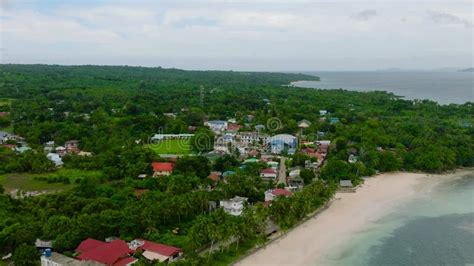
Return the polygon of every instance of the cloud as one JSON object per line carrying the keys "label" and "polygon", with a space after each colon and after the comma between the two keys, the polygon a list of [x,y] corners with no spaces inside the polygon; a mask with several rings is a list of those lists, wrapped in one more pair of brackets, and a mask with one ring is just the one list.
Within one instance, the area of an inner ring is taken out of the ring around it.
{"label": "cloud", "polygon": [[430,19],[436,23],[440,24],[451,25],[462,25],[466,27],[467,28],[471,28],[473,27],[473,23],[467,19],[465,19],[455,15],[443,12],[433,12],[433,11],[429,13]]}
{"label": "cloud", "polygon": [[376,16],[377,16],[377,11],[373,9],[366,9],[368,10],[364,10],[352,15],[352,18],[356,20],[363,21],[367,21],[372,18]]}

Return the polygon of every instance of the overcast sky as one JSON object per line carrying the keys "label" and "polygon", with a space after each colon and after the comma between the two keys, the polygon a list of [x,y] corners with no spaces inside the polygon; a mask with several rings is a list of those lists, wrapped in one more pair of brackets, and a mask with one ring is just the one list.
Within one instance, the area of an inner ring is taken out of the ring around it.
{"label": "overcast sky", "polygon": [[473,1],[456,2],[451,0],[423,1],[347,1],[343,2],[327,1],[251,1],[186,1],[182,0],[170,1],[101,1],[81,0],[55,1],[35,0],[25,1],[1,0],[0,23],[0,59],[2,63],[98,64],[157,66],[196,69],[267,70],[275,71],[366,70],[393,68],[416,69],[427,69],[451,67],[471,67],[473,63]]}

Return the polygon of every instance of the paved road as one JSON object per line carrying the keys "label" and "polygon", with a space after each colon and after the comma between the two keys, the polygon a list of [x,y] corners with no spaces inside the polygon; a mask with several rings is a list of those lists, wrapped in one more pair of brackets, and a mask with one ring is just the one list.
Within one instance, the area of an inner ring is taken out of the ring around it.
{"label": "paved road", "polygon": [[278,184],[282,183],[286,185],[285,186],[287,185],[286,180],[286,167],[285,162],[286,158],[282,156],[280,159],[280,162],[278,176]]}

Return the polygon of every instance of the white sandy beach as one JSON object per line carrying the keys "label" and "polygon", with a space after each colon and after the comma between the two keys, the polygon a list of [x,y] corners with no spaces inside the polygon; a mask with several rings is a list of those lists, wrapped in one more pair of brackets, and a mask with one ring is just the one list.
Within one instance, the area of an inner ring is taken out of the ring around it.
{"label": "white sandy beach", "polygon": [[354,193],[337,193],[331,206],[318,215],[292,230],[287,234],[251,255],[238,262],[237,265],[323,265],[325,259],[331,251],[347,243],[353,235],[367,228],[371,224],[390,212],[395,206],[415,197],[426,195],[435,185],[447,179],[440,176],[414,173],[388,173],[367,179],[363,185]]}

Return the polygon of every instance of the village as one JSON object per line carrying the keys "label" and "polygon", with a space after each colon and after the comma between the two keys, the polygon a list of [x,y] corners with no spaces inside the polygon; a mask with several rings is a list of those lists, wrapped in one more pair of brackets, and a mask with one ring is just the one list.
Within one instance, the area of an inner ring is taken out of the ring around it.
{"label": "village", "polygon": [[[202,155],[211,158],[218,158],[228,154],[234,156],[240,161],[240,165],[237,169],[233,168],[222,171],[211,171],[207,177],[211,184],[205,188],[208,192],[213,190],[219,182],[227,182],[227,178],[252,165],[258,165],[259,177],[268,184],[269,189],[264,192],[264,206],[270,206],[277,197],[290,197],[305,187],[305,180],[302,176],[302,171],[308,172],[313,180],[306,179],[306,183],[316,180],[330,150],[331,141],[324,138],[326,132],[318,132],[317,136],[305,136],[305,131],[312,123],[306,119],[298,122],[299,131],[294,134],[271,134],[273,130],[268,130],[264,124],[244,125],[238,124],[235,118],[226,120],[209,120],[204,122],[205,127],[212,131],[214,135],[212,150]],[[37,239],[36,246],[42,253],[41,260],[41,266],[80,265],[132,265],[138,261],[134,254],[139,254],[151,262],[156,261],[166,263],[176,261],[183,257],[183,252],[181,248],[142,239],[137,239],[127,242],[112,236],[103,241],[90,238],[83,240],[79,246],[75,249],[74,258],[60,254],[54,251],[52,241]],[[81,150],[79,140],[68,140],[61,146],[52,141],[48,141],[43,144],[43,151],[47,158],[59,169],[64,165],[63,159],[68,156],[94,157],[93,153]],[[196,156],[192,154],[182,154],[178,151],[158,154],[162,160],[150,162],[151,174],[143,173],[138,175],[136,179],[158,178],[172,175],[177,161],[184,156]],[[152,145],[159,150],[166,146],[174,145],[180,147],[186,146],[195,137],[195,133],[168,134],[156,133],[150,139]],[[228,214],[234,216],[240,216],[245,208],[251,208],[248,198],[237,195],[232,198],[223,198],[218,202],[210,202],[210,209],[221,208]],[[32,150],[23,138],[12,133],[0,131],[0,144],[9,149],[18,153],[22,153]],[[339,123],[338,119],[333,117],[327,118],[328,111],[320,110],[320,122]],[[270,236],[279,230],[274,221],[268,220],[265,233]],[[341,180],[340,184],[341,190],[352,191],[353,186],[350,180]],[[292,163],[293,157],[300,155],[305,158],[304,163],[299,165]],[[23,193],[23,196],[37,196],[44,193],[40,191]],[[349,164],[357,161],[357,156],[350,155],[348,159]],[[148,190],[136,189],[136,195],[139,197]],[[191,133],[196,128],[189,127]],[[250,131],[242,129],[254,128]],[[9,259],[8,255],[2,259]]]}

